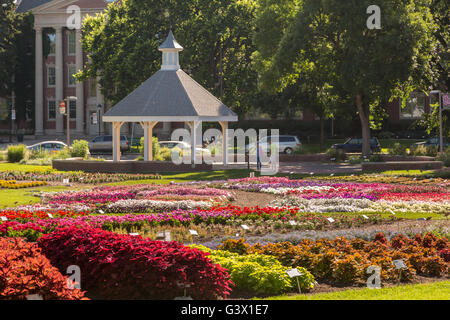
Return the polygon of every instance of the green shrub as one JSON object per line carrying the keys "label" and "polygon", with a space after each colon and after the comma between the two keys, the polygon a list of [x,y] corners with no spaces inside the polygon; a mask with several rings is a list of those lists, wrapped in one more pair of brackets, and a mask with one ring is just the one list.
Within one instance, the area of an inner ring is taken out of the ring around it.
{"label": "green shrub", "polygon": [[395,134],[391,132],[387,131],[383,131],[378,134],[378,138],[381,139],[389,139],[393,138]]}
{"label": "green shrub", "polygon": [[[160,154],[160,146],[158,142],[158,138],[154,137],[152,137],[152,154],[153,160],[158,160],[161,158],[157,156]],[[140,151],[141,155],[144,155],[144,137],[141,137],[140,142],[139,149],[139,153]]]}
{"label": "green shrub", "polygon": [[419,145],[412,150],[412,154],[415,156],[427,156],[436,157],[438,153],[438,149],[437,147],[429,146]]}
{"label": "green shrub", "polygon": [[448,148],[443,155],[439,155],[437,159],[440,161],[442,161],[445,167],[450,167],[450,148]]}
{"label": "green shrub", "polygon": [[85,140],[74,140],[71,146],[71,148],[70,153],[72,157],[79,157],[86,158],[89,152],[88,142]]}
{"label": "green shrub", "polygon": [[369,161],[372,162],[384,162],[384,160],[381,154],[377,153],[378,154],[373,154],[369,156]]}
{"label": "green shrub", "polygon": [[391,155],[407,155],[407,147],[399,143],[395,143],[392,148],[388,149],[388,153]]}
{"label": "green shrub", "polygon": [[7,159],[6,152],[5,150],[0,150],[0,161],[5,161]]}
{"label": "green shrub", "polygon": [[[288,276],[286,272],[289,268],[284,266],[273,256],[258,254],[240,255],[236,253],[220,250],[212,250],[203,246],[193,245],[193,246],[205,252],[211,253],[208,257],[214,262],[218,264],[222,267],[228,269],[232,280],[235,284],[235,290],[248,293],[272,295],[291,291],[297,287],[297,280]],[[303,275],[299,277],[299,281],[301,289],[306,290],[313,288],[314,284],[314,277],[305,268],[297,268]]]}
{"label": "green shrub", "polygon": [[346,154],[344,150],[331,148],[329,149],[328,149],[326,153],[330,156],[330,160],[335,161],[341,161],[347,159]]}
{"label": "green shrub", "polygon": [[349,163],[352,164],[359,164],[363,161],[362,160],[359,156],[351,156],[349,159]]}
{"label": "green shrub", "polygon": [[8,162],[19,162],[23,159],[25,158],[27,151],[26,146],[22,144],[18,145],[14,145],[8,146],[7,154],[7,158]]}

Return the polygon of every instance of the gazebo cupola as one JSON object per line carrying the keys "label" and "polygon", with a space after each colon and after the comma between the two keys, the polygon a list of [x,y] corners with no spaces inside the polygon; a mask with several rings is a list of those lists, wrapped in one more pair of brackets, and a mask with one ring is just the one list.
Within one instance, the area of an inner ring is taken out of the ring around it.
{"label": "gazebo cupola", "polygon": [[180,69],[179,60],[179,52],[183,50],[182,46],[178,44],[173,35],[172,31],[170,31],[168,36],[164,42],[159,46],[158,50],[162,52],[162,61],[161,70],[176,70]]}

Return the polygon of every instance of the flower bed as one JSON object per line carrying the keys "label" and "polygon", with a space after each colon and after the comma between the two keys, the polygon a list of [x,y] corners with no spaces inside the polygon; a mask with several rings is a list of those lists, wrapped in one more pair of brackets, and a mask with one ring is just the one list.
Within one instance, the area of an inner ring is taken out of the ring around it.
{"label": "flower bed", "polygon": [[31,180],[38,181],[57,181],[61,182],[65,179],[69,179],[70,182],[84,183],[86,184],[109,183],[133,180],[150,180],[161,179],[161,176],[157,174],[127,174],[113,173],[109,174],[101,173],[87,173],[82,171],[70,172],[60,172],[55,170],[51,170],[46,170],[15,171],[4,171],[0,172],[0,179],[5,180],[12,180],[27,181]]}
{"label": "flower bed", "polygon": [[0,188],[11,189],[16,189],[33,187],[46,185],[48,183],[41,181],[37,181],[18,183],[17,181],[13,180],[0,180]]}
{"label": "flower bed", "polygon": [[51,265],[49,260],[43,255],[37,245],[33,243],[28,243],[19,238],[0,238],[0,299],[26,300],[28,295],[35,294],[39,294],[45,300],[73,300],[86,299],[83,292],[76,288],[68,289],[68,278],[62,275],[56,268]]}
{"label": "flower bed", "polygon": [[381,266],[381,276],[384,281],[396,282],[400,276],[393,263],[394,260],[403,259],[408,268],[402,272],[400,281],[409,281],[417,274],[428,276],[442,276],[447,273],[449,262],[444,260],[450,243],[446,237],[439,238],[429,233],[423,237],[418,235],[411,239],[399,234],[389,242],[381,232],[372,241],[365,241],[361,239],[349,240],[343,237],[332,240],[321,239],[316,241],[304,240],[297,245],[288,242],[262,245],[258,244],[250,245],[246,244],[244,239],[238,240],[227,240],[218,249],[243,254],[263,254],[275,256],[282,264],[288,267],[302,267],[307,269],[318,279],[339,284],[348,284],[365,281],[369,275],[365,272],[370,265]]}
{"label": "flower bed", "polygon": [[88,293],[104,298],[117,299],[172,299],[183,295],[183,286],[188,284],[187,294],[195,299],[212,299],[229,296],[231,283],[226,270],[212,263],[200,250],[186,247],[176,242],[169,242],[145,240],[138,236],[120,235],[99,229],[70,227],[57,230],[49,235],[44,235],[38,242],[43,252],[58,269],[65,270],[69,264],[77,264],[82,271],[81,280]]}
{"label": "flower bed", "polygon": [[[290,291],[297,289],[297,280],[289,277],[286,272],[289,268],[284,266],[276,259],[272,256],[257,254],[242,255],[222,250],[212,250],[204,246],[198,245],[191,245],[190,247],[195,248],[208,253],[208,257],[214,262],[227,269],[234,284],[233,293],[240,292],[252,294],[274,295]],[[299,278],[299,285],[303,291],[313,289],[315,280],[313,276],[304,268],[298,268],[302,274]]]}

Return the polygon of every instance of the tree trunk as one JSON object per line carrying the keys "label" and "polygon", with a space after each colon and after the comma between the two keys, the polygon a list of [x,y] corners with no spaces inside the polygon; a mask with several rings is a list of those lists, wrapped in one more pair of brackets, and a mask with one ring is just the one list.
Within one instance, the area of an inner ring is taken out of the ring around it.
{"label": "tree trunk", "polygon": [[368,109],[364,108],[363,104],[363,100],[361,94],[357,94],[356,97],[356,104],[360,119],[361,123],[362,131],[362,155],[365,156],[369,156],[371,152],[370,143],[370,135],[369,114]]}
{"label": "tree trunk", "polygon": [[324,128],[324,117],[322,116],[320,116],[320,149],[322,150],[324,146],[325,135]]}

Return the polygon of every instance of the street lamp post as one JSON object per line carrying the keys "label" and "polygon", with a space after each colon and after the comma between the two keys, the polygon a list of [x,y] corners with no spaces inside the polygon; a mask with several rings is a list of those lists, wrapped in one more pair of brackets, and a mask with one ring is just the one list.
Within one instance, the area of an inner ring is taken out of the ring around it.
{"label": "street lamp post", "polygon": [[69,96],[60,103],[60,113],[64,115],[65,113],[66,117],[66,142],[67,146],[70,146],[70,101],[77,101],[77,97],[73,96]]}
{"label": "street lamp post", "polygon": [[97,115],[98,131],[98,132],[99,137],[101,133],[100,118],[102,106],[103,105],[99,104],[97,106]]}
{"label": "street lamp post", "polygon": [[439,145],[440,143],[439,150],[442,157],[443,154],[443,134],[442,115],[442,105],[441,101],[442,93],[440,90],[434,90],[429,93],[434,94],[438,94],[439,112]]}

